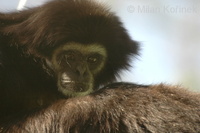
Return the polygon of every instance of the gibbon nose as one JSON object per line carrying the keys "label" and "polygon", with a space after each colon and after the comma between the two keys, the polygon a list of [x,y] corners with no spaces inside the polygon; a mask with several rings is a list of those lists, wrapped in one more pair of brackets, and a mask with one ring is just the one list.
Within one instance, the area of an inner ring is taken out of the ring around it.
{"label": "gibbon nose", "polygon": [[86,73],[87,69],[85,65],[78,65],[76,68],[76,74],[78,74],[80,76],[84,76]]}

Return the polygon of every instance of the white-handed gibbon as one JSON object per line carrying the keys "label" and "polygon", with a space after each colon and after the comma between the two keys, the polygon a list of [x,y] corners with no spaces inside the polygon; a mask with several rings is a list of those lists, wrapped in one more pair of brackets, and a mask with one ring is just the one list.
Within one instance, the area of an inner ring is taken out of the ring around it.
{"label": "white-handed gibbon", "polygon": [[118,17],[104,6],[91,0],[54,0],[41,6],[18,12],[4,13],[0,13],[0,132],[48,132],[71,133],[75,132],[90,133],[106,133],[159,132],[196,132],[200,131],[200,95],[191,93],[176,87],[171,87],[166,85],[150,86],[123,83],[109,84],[114,81],[120,70],[125,69],[129,66],[129,58],[138,54],[138,43],[130,38]]}
{"label": "white-handed gibbon", "polygon": [[0,77],[0,125],[20,118],[26,114],[45,107],[59,99],[87,95],[98,89],[99,87],[114,81],[120,70],[125,69],[129,66],[129,56],[137,54],[138,44],[130,38],[117,16],[109,12],[107,8],[88,0],[57,0],[45,4],[39,7],[33,8],[18,12],[4,13],[0,13]]}

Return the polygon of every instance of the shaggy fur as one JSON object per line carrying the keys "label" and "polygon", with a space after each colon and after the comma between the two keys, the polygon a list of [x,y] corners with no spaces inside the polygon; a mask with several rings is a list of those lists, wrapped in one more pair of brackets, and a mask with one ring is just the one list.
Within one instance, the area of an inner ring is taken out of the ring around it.
{"label": "shaggy fur", "polygon": [[98,89],[99,85],[104,85],[115,80],[115,77],[121,69],[126,69],[129,65],[129,56],[137,53],[138,46],[136,42],[130,39],[118,18],[106,8],[88,0],[57,0],[45,4],[41,6],[23,11],[10,13],[0,13],[0,93],[0,125],[5,125],[29,113],[45,107],[51,104],[58,99],[64,98],[63,95],[58,92],[56,76],[46,62],[47,59],[51,58],[53,50],[69,42],[73,42],[82,43],[83,45],[87,45],[91,43],[100,43],[107,51],[107,58],[104,69],[94,78],[94,90]]}
{"label": "shaggy fur", "polygon": [[76,42],[85,45],[92,43],[100,43],[107,51],[107,59],[105,63],[105,67],[95,79],[95,85],[94,90],[97,90],[100,85],[104,85],[113,81],[120,70],[128,67],[130,54],[137,54],[138,46],[136,42],[130,39],[118,18],[106,8],[92,2],[84,0],[61,0],[59,1],[53,1],[42,6],[26,10],[21,12],[7,13],[0,13],[0,132],[15,133],[48,133],[50,132],[61,133],[131,133],[135,132],[142,133],[154,133],[185,132],[194,133],[200,131],[200,94],[195,94],[174,86],[173,87],[161,85],[155,86],[141,86],[123,83],[112,84],[91,94],[86,96],[67,99],[57,91],[56,76],[46,62],[52,55],[52,51],[56,48],[68,42]]}
{"label": "shaggy fur", "polygon": [[8,133],[22,133],[35,132],[46,133],[50,132],[59,133],[198,133],[200,130],[200,94],[191,93],[177,86],[156,85],[154,86],[140,86],[132,84],[127,84],[117,83],[119,84],[114,84],[87,96],[74,98],[66,100],[60,100],[48,108],[36,114],[31,116],[9,128]]}

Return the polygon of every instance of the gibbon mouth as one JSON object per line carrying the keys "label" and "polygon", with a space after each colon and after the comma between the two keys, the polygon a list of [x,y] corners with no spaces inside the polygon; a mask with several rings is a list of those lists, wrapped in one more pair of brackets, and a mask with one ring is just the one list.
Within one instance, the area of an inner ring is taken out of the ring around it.
{"label": "gibbon mouth", "polygon": [[90,85],[86,83],[77,82],[68,80],[61,80],[60,83],[61,88],[60,89],[66,90],[74,92],[84,92],[88,90],[89,88],[90,90]]}

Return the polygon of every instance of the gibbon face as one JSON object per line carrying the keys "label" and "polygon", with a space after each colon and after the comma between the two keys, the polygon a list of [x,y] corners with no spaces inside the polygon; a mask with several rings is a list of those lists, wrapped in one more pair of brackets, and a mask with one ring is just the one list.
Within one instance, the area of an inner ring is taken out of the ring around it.
{"label": "gibbon face", "polygon": [[57,78],[57,80],[58,90],[64,94],[64,95],[71,96],[76,96],[85,95],[91,93],[93,90],[95,78],[97,74],[101,72],[101,71],[104,67],[107,56],[107,54],[106,50],[102,45],[98,44],[91,44],[85,45],[78,43],[74,42],[70,42],[59,47],[54,50],[51,58],[48,62],[48,63],[53,70]]}

